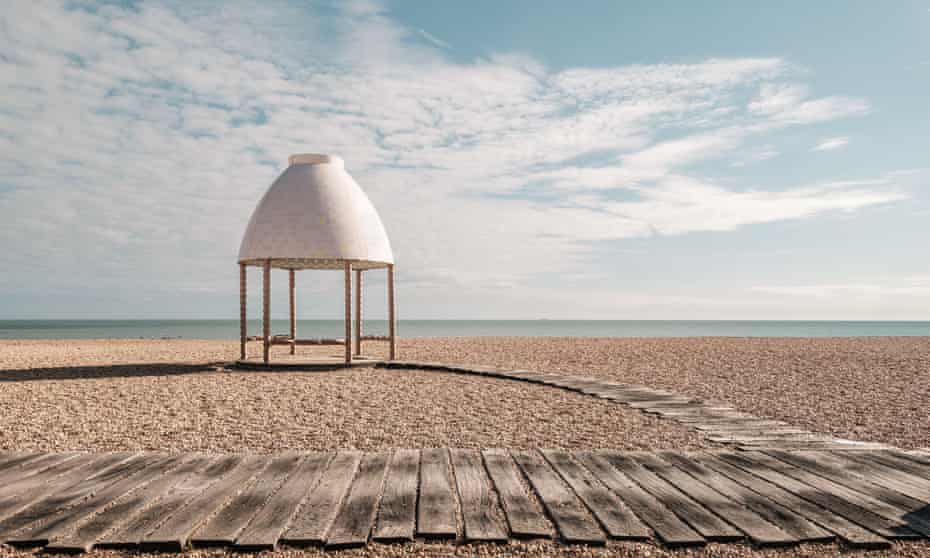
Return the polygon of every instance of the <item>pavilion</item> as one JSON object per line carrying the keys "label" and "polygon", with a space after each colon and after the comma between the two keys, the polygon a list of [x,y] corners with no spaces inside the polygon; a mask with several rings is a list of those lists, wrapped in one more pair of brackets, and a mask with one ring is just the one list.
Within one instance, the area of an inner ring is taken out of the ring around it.
{"label": "pavilion", "polygon": [[[352,366],[353,356],[361,356],[362,341],[385,341],[389,343],[389,359],[394,360],[396,352],[396,313],[394,297],[394,261],[390,243],[378,213],[364,192],[347,172],[341,157],[321,154],[296,154],[289,157],[289,166],[274,182],[259,202],[250,219],[240,246],[238,260],[240,271],[240,362],[246,362],[246,343],[259,340],[263,346],[263,365],[270,364],[270,348],[274,345],[288,345],[293,356],[298,345],[345,345],[345,366]],[[344,270],[345,339],[301,339],[297,337],[295,298],[295,273],[300,270]],[[388,336],[364,336],[362,330],[362,303],[363,271],[387,269]],[[272,335],[270,329],[270,276],[272,268],[289,270],[289,307],[290,329],[287,335]],[[262,336],[248,336],[246,314],[247,266],[261,267],[263,271],[262,324]],[[352,313],[352,271],[355,275],[355,327],[353,348]]]}

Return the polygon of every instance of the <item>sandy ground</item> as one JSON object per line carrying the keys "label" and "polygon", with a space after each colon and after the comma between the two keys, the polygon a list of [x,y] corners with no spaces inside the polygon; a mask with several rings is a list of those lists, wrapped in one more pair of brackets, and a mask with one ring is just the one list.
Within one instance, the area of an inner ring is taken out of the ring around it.
{"label": "sandy ground", "polygon": [[[725,401],[753,414],[784,420],[801,427],[846,438],[887,443],[909,448],[930,447],[930,337],[900,337],[896,338],[708,338],[629,339],[575,338],[446,338],[402,340],[398,351],[401,359],[469,363],[587,375],[669,389],[707,399]],[[170,340],[123,340],[119,341],[0,341],[0,369],[5,379],[111,376],[122,373],[161,376],[201,369],[203,363],[231,361],[239,355],[237,342]],[[137,363],[188,362],[197,364],[191,368],[175,365],[137,367],[121,365]],[[366,353],[376,356],[384,351],[384,343],[366,343]],[[253,354],[259,352],[259,344],[249,344]]]}
{"label": "sandy ground", "polygon": [[[131,341],[4,345],[0,387],[0,449],[59,451],[129,449],[276,452],[284,450],[383,449],[404,447],[525,448],[548,447],[570,449],[618,448],[625,449],[691,448],[710,447],[700,435],[676,424],[603,400],[547,386],[438,372],[365,368],[322,372],[215,371],[206,365],[152,364],[157,359],[214,361],[226,345],[160,341],[146,344]],[[136,358],[150,364],[104,364]],[[51,346],[48,357],[41,356]]]}

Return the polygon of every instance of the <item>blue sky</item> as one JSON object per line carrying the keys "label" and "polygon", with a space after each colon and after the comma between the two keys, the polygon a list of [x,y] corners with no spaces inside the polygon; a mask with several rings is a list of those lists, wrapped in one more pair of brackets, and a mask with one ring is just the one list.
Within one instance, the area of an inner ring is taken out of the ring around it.
{"label": "blue sky", "polygon": [[[3,318],[223,318],[237,315],[235,252],[252,208],[293,152],[337,152],[379,210],[395,249],[401,318],[762,319],[930,319],[930,191],[930,1],[905,2],[385,2],[6,2],[0,10],[0,312]],[[339,317],[338,274],[319,272],[300,276],[299,312],[304,317]],[[383,313],[376,277],[365,310],[372,317]],[[274,310],[283,316],[284,273],[275,278]]]}

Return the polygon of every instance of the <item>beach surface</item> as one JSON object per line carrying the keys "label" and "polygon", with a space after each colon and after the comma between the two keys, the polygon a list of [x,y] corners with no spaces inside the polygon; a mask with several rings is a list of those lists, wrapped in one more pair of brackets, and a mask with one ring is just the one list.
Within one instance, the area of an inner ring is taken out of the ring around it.
{"label": "beach surface", "polygon": [[[674,424],[592,398],[542,386],[432,372],[355,371],[323,374],[307,373],[214,372],[238,357],[237,341],[159,340],[12,340],[0,342],[0,380],[4,381],[2,417],[7,424],[21,424],[22,431],[0,438],[5,449],[28,443],[35,432],[58,423],[58,413],[71,412],[73,426],[59,425],[60,441],[45,447],[35,445],[16,449],[64,449],[69,436],[77,443],[104,426],[101,419],[118,420],[106,428],[127,428],[128,435],[114,436],[107,449],[132,441],[140,416],[189,429],[185,443],[193,445],[197,426],[209,426],[216,442],[204,438],[196,448],[273,450],[291,447],[285,435],[265,444],[243,438],[220,441],[230,428],[272,424],[288,425],[312,408],[340,429],[367,428],[381,419],[409,424],[429,418],[434,411],[472,425],[473,432],[454,434],[460,424],[420,424],[425,430],[373,436],[369,441],[349,433],[327,439],[323,428],[316,434],[290,440],[296,445],[316,444],[328,448],[351,441],[361,449],[401,446],[425,442],[421,435],[436,434],[436,445],[476,447],[491,441],[479,434],[482,427],[504,435],[496,445],[551,447],[599,447],[608,442],[619,448],[646,449],[636,433],[655,432],[648,443],[653,447],[695,448],[704,442]],[[589,376],[671,390],[683,394],[731,404],[740,410],[842,438],[885,443],[905,448],[930,447],[930,337],[844,338],[607,338],[474,337],[401,339],[399,359],[482,365]],[[568,425],[583,429],[583,436],[571,441],[558,431]],[[385,343],[367,342],[365,353],[383,358]],[[433,411],[412,403],[431,400]],[[538,416],[531,429],[519,421]],[[469,405],[459,405],[458,392],[468,398]],[[260,344],[249,344],[251,353],[260,352]]]}
{"label": "beach surface", "polygon": [[[678,424],[588,396],[540,385],[448,373],[364,368],[329,372],[278,372],[228,371],[224,366],[238,357],[238,342],[173,340],[0,341],[0,450],[139,449],[277,452],[292,449],[443,447],[691,449],[714,446]],[[930,447],[930,337],[908,338],[779,339],[700,338],[678,339],[486,338],[411,339],[400,342],[399,359],[476,364],[590,376],[669,390],[732,404],[740,410],[841,437],[912,447]],[[712,545],[700,550],[672,551],[651,544],[611,543],[605,548],[567,546],[541,541],[513,542],[503,545],[453,545],[434,543],[375,545],[349,552],[283,549],[275,556],[734,556],[930,556],[927,542],[897,543],[890,550],[862,553],[831,544],[761,551],[742,544]],[[29,556],[37,551],[0,547],[0,556]],[[182,554],[190,557],[227,555],[224,551],[192,550]],[[366,354],[381,356],[383,344],[371,342]],[[115,556],[119,553],[95,551],[94,556]]]}

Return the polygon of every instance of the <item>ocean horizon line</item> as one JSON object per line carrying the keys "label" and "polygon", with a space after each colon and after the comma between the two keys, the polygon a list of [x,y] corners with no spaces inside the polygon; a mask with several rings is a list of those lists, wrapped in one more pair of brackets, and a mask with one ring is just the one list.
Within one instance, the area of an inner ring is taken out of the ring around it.
{"label": "ocean horizon line", "polygon": [[[906,320],[631,320],[505,319],[410,319],[398,319],[398,333],[401,338],[444,337],[780,337],[803,337],[930,336],[930,321]],[[239,339],[239,323],[237,319],[8,319],[0,320],[0,339]],[[340,319],[299,319],[297,323],[298,337],[339,337],[344,334],[344,322]],[[385,335],[387,330],[387,321],[383,319],[365,319],[362,324],[366,334]],[[289,329],[288,319],[271,319],[272,334],[285,334]],[[249,334],[254,335],[261,331],[261,319],[248,319]]]}

